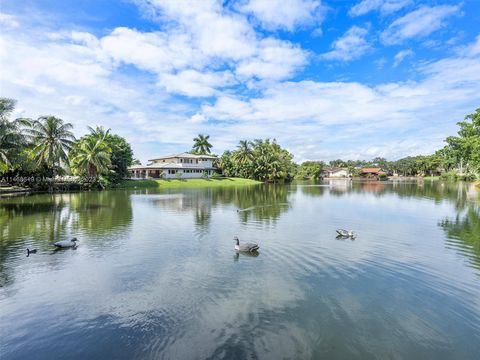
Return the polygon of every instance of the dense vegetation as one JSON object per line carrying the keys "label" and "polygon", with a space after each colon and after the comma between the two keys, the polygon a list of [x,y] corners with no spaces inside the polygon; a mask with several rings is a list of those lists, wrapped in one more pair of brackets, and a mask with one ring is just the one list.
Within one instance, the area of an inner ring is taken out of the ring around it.
{"label": "dense vegetation", "polygon": [[235,151],[226,151],[216,160],[216,165],[222,172],[226,176],[247,178],[267,182],[274,182],[272,183],[287,181],[293,179],[296,170],[296,166],[292,161],[293,155],[283,148],[274,140],[267,139],[263,140],[258,139],[253,141],[242,140]]}
{"label": "dense vegetation", "polygon": [[0,174],[5,183],[35,187],[50,187],[55,176],[66,175],[78,175],[81,183],[88,187],[103,187],[118,184],[127,174],[127,167],[133,163],[133,153],[131,147],[122,137],[115,135],[100,127],[90,128],[90,133],[76,140],[73,134],[73,125],[53,116],[41,116],[37,120],[27,119],[10,120],[9,118],[15,107],[15,101],[11,99],[0,98]]}

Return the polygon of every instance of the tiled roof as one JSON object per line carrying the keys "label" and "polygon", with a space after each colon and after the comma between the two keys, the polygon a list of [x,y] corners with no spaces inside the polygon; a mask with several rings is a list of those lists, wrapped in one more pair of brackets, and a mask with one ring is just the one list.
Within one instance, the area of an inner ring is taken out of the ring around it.
{"label": "tiled roof", "polygon": [[382,169],[380,168],[363,168],[361,169],[362,173],[378,173],[382,172]]}

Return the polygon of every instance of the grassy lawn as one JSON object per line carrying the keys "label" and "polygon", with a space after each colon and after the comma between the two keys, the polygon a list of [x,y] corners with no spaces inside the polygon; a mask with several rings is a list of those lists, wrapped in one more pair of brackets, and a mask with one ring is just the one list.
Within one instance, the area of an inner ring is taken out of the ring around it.
{"label": "grassy lawn", "polygon": [[163,188],[172,188],[195,187],[212,187],[231,186],[252,185],[259,184],[262,183],[254,180],[239,178],[223,178],[219,179],[176,179],[154,180],[127,180],[120,184],[118,188],[128,189],[129,188],[152,188],[156,187]]}

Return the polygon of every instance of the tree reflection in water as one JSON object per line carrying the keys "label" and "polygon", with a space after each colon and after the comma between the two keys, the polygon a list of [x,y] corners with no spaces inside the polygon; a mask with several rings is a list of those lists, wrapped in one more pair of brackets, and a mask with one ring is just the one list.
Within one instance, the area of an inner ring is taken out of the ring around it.
{"label": "tree reflection in water", "polygon": [[[132,221],[132,211],[129,193],[120,191],[111,192],[93,192],[58,194],[42,194],[1,199],[0,206],[0,287],[12,282],[8,269],[10,260],[14,261],[20,254],[24,255],[27,247],[43,250],[52,250],[54,242],[85,234],[92,235],[103,233],[113,234],[125,231]],[[90,241],[94,241],[96,237],[90,235]]]}

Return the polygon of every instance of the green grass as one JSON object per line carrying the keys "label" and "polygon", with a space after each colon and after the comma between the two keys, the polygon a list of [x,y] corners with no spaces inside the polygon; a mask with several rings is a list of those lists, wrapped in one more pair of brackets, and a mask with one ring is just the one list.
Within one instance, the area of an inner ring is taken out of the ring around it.
{"label": "green grass", "polygon": [[439,180],[442,178],[439,176],[427,176],[422,178],[425,180]]}
{"label": "green grass", "polygon": [[214,187],[233,186],[252,185],[259,184],[262,183],[254,180],[239,178],[217,178],[213,179],[182,179],[148,180],[127,180],[121,183],[118,188],[128,189],[135,188],[156,188],[154,187],[163,188],[176,188],[199,187]]}

